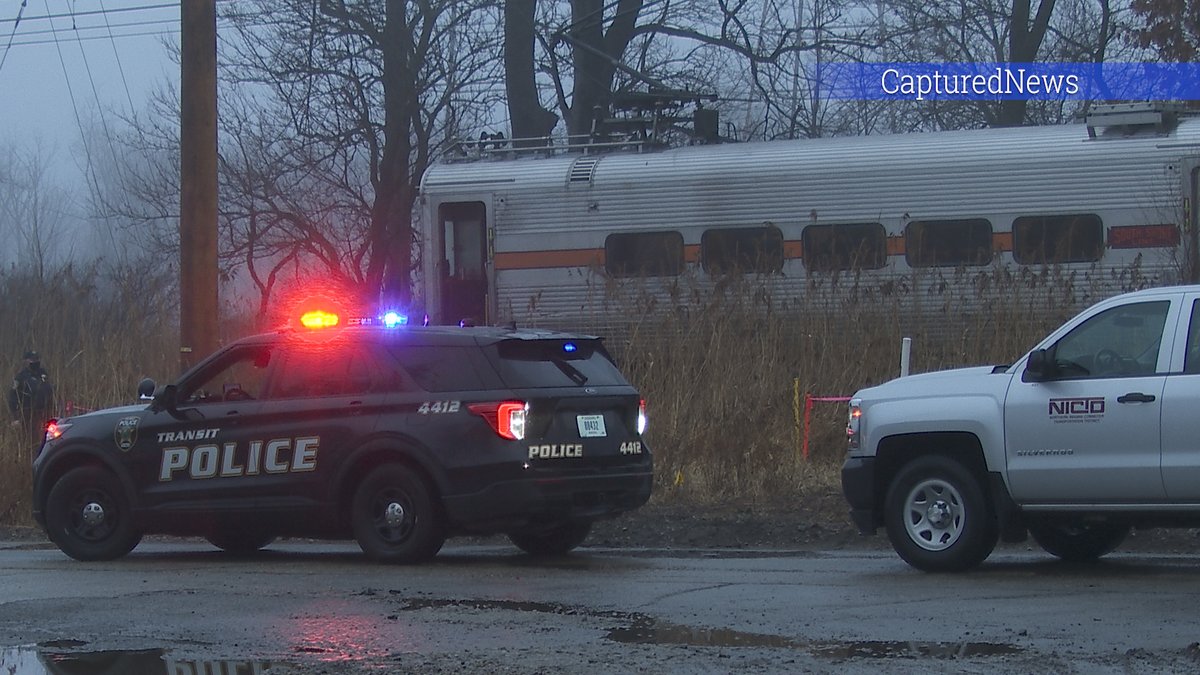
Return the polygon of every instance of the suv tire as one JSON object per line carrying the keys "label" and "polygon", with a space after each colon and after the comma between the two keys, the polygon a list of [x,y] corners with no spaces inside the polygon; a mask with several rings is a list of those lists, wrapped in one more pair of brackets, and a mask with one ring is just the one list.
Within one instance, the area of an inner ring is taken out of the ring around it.
{"label": "suv tire", "polygon": [[446,538],[445,529],[430,491],[422,478],[405,467],[398,465],[386,465],[371,471],[360,484],[353,498],[351,517],[354,536],[367,557],[380,562],[413,563],[430,560],[441,548]]}
{"label": "suv tire", "polygon": [[1048,553],[1068,562],[1084,562],[1093,561],[1113,551],[1124,541],[1130,530],[1129,525],[1105,521],[1093,522],[1074,521],[1038,521],[1027,524],[1029,531],[1034,540]]}
{"label": "suv tire", "polygon": [[889,487],[884,503],[886,530],[894,548],[903,559],[915,568],[931,572],[956,572],[975,567],[990,554],[998,541],[998,526],[979,481],[960,463],[944,456],[930,455],[913,460],[900,470]]}
{"label": "suv tire", "polygon": [[46,506],[46,528],[48,536],[68,556],[81,561],[101,561],[119,558],[127,554],[140,542],[142,535],[134,526],[133,514],[121,483],[110,471],[95,466],[85,466],[70,470],[55,482],[48,495]]}
{"label": "suv tire", "polygon": [[570,521],[555,526],[550,529],[512,533],[508,535],[513,544],[525,552],[533,556],[546,557],[564,555],[582,544],[586,539],[592,527],[591,521]]}

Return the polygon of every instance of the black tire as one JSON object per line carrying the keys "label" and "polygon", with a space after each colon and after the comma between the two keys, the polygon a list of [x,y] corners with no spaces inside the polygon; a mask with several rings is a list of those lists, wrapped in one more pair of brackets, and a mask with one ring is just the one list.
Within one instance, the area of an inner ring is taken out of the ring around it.
{"label": "black tire", "polygon": [[1073,522],[1048,520],[1031,522],[1027,526],[1033,539],[1048,553],[1068,562],[1086,562],[1093,561],[1113,551],[1124,541],[1131,529],[1129,525],[1104,521],[1091,522],[1075,521]]}
{"label": "black tire", "polygon": [[373,560],[394,563],[415,563],[428,560],[435,556],[445,541],[445,528],[430,489],[419,475],[400,465],[388,465],[372,470],[360,484],[354,496],[351,515],[354,535],[364,553]]}
{"label": "black tire", "polygon": [[568,553],[583,543],[590,533],[592,526],[591,521],[569,521],[548,529],[532,531],[511,533],[508,535],[513,544],[528,554],[541,557],[560,556]]}
{"label": "black tire", "polygon": [[226,526],[220,530],[209,533],[205,538],[214,546],[232,555],[244,556],[253,554],[270,544],[276,539],[276,535],[268,531],[251,528],[247,529],[242,529],[235,526]]}
{"label": "black tire", "polygon": [[136,529],[128,498],[115,474],[98,467],[86,466],[68,471],[55,483],[48,494],[45,513],[47,536],[68,556],[81,561],[101,561],[119,558],[130,552],[141,541],[142,533]]}
{"label": "black tire", "polygon": [[913,460],[900,470],[889,487],[884,503],[886,531],[896,552],[913,567],[927,572],[959,572],[975,567],[989,555],[998,541],[998,526],[979,480],[959,462],[944,456],[930,455]]}

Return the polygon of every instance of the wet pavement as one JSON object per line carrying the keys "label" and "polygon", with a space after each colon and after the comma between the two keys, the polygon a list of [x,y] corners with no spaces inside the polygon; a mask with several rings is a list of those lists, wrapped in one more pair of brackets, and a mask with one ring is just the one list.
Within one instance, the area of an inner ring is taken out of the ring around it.
{"label": "wet pavement", "polygon": [[747,551],[582,549],[578,555],[540,562],[504,546],[449,546],[433,563],[412,568],[370,564],[353,545],[284,541],[252,559],[231,559],[196,539],[145,543],[122,561],[80,564],[43,545],[0,548],[0,672],[16,675],[140,673],[178,675],[265,673],[465,672],[895,672],[1194,672],[1200,669],[1200,622],[1193,611],[1200,599],[1200,556],[1118,554],[1095,565],[1065,565],[1035,551],[1000,551],[974,573],[934,576],[914,571],[885,551]]}

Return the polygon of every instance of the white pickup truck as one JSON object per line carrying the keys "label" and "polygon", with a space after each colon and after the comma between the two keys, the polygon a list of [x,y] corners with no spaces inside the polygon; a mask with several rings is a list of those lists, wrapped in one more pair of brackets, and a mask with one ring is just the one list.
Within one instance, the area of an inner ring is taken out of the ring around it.
{"label": "white pickup truck", "polygon": [[865,534],[884,526],[896,552],[913,567],[928,571],[960,571],[979,565],[999,541],[1022,541],[1028,532],[1048,553],[1072,561],[1093,560],[1117,548],[1133,527],[1200,526],[1200,285],[1143,290],[1104,300],[1071,319],[1012,365],[968,368],[902,377],[856,393],[849,404],[848,455],[842,470],[842,483],[855,525]]}

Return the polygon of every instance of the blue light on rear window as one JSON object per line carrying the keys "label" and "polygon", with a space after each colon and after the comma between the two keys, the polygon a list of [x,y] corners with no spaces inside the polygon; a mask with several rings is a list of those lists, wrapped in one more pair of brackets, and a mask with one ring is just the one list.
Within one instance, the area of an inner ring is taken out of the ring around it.
{"label": "blue light on rear window", "polygon": [[567,342],[563,344],[563,351],[569,353],[575,352],[577,350],[577,346],[571,342]]}

